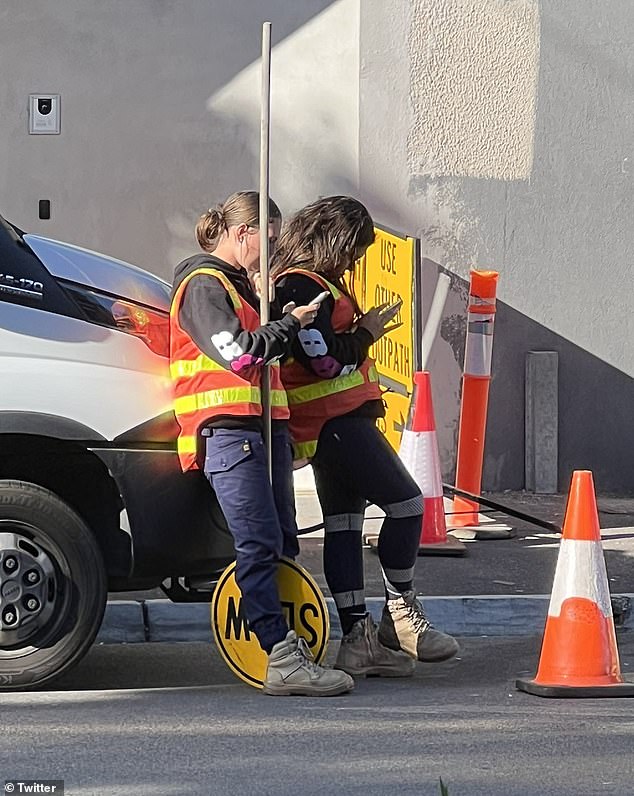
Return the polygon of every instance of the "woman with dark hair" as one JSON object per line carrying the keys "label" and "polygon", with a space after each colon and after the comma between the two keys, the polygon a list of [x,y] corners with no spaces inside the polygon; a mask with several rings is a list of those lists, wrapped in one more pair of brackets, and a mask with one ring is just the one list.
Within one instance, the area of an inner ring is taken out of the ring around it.
{"label": "woman with dark hair", "polygon": [[[248,277],[259,264],[259,198],[257,192],[239,192],[202,215],[195,231],[204,253],[186,259],[176,268],[170,315],[170,367],[174,388],[174,409],[181,431],[177,444],[183,471],[202,468],[214,489],[232,535],[236,552],[236,576],[249,624],[269,659],[263,692],[274,695],[328,696],[344,693],[352,689],[354,681],[343,672],[325,669],[315,664],[306,643],[286,624],[275,579],[281,554],[293,559],[298,551],[292,476],[292,456],[288,427],[287,398],[280,379],[278,363],[301,328],[315,318],[318,305],[292,306],[282,318],[260,326],[257,300]],[[261,378],[263,365],[270,365],[272,429],[272,484],[263,441]],[[269,199],[268,237],[272,249],[278,236],[282,218],[276,204]]]}
{"label": "woman with dark hair", "polygon": [[[415,594],[413,579],[421,528],[423,499],[418,487],[375,423],[385,413],[374,364],[368,355],[371,345],[386,333],[399,307],[373,307],[364,314],[343,278],[374,240],[374,224],[364,205],[349,196],[331,196],[316,201],[293,215],[282,233],[272,263],[278,301],[305,304],[319,291],[329,291],[314,320],[301,329],[291,344],[292,356],[282,366],[282,380],[289,399],[291,433],[297,458],[311,459],[324,520],[324,572],[341,620],[343,639],[335,666],[352,675],[409,676],[415,667],[412,660],[437,661],[451,658],[459,648],[454,638],[431,627]],[[366,500],[381,507],[386,514],[379,537],[378,552],[385,584],[386,601],[378,631],[366,609],[363,578],[362,533]]]}

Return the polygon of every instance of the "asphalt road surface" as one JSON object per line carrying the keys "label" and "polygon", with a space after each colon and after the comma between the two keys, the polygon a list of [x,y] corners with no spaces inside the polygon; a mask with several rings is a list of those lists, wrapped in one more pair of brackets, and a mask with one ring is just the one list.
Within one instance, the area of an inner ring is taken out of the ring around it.
{"label": "asphalt road surface", "polygon": [[[459,659],[439,665],[419,665],[412,680],[360,680],[354,693],[340,698],[320,699],[267,697],[233,677],[211,644],[157,644],[98,646],[51,690],[0,695],[0,778],[65,779],[66,795],[197,796],[233,794],[299,794],[385,796],[392,793],[430,796],[440,794],[439,778],[447,784],[450,796],[630,796],[634,791],[632,746],[634,738],[633,699],[548,700],[518,692],[514,687],[515,676],[534,673],[538,658],[540,638],[464,639]],[[619,638],[624,673],[634,664],[634,640],[624,632]]]}

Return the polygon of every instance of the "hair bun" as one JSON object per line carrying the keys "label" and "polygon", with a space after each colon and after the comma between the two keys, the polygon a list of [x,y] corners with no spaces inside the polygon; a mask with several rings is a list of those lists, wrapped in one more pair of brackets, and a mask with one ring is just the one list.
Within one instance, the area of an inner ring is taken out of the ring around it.
{"label": "hair bun", "polygon": [[213,220],[224,225],[225,223],[225,218],[223,208],[220,206],[216,206],[211,208],[208,208],[206,216],[207,215],[211,221],[213,218]]}
{"label": "hair bun", "polygon": [[226,222],[222,206],[207,208],[207,211],[201,215],[195,230],[197,240],[202,249],[210,253],[214,251],[221,235],[227,228]]}

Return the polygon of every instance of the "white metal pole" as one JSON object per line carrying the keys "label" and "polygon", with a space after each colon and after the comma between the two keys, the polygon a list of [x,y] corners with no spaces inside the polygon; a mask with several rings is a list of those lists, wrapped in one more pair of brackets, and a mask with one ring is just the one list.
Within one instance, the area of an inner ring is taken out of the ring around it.
{"label": "white metal pole", "polygon": [[[262,325],[270,320],[269,269],[269,238],[268,233],[269,209],[269,197],[270,119],[270,80],[271,58],[271,22],[264,22],[262,29],[261,107],[260,142],[259,220],[260,248],[260,321]],[[272,477],[270,381],[269,367],[264,367],[262,373],[262,416],[264,427],[264,437],[268,460],[269,473]]]}
{"label": "white metal pole", "polygon": [[447,274],[441,273],[439,275],[433,298],[432,303],[422,337],[422,355],[421,370],[426,370],[427,361],[442,318],[442,314],[449,290],[451,279]]}

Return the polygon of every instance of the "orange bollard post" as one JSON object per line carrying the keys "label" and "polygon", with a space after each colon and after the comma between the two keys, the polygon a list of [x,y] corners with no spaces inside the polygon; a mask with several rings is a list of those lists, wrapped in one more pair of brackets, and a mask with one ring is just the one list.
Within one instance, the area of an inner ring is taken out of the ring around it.
{"label": "orange bollard post", "polygon": [[[470,287],[466,343],[459,426],[455,487],[474,494],[479,494],[481,485],[491,366],[498,272],[472,270]],[[474,501],[456,496],[453,502],[453,513],[449,524],[455,528],[477,528],[476,538],[509,538],[512,530],[507,526],[496,525],[488,530],[479,527],[479,505]]]}
{"label": "orange bollard post", "polygon": [[450,556],[463,555],[466,551],[465,544],[447,534],[443,496],[443,488],[432,398],[430,374],[424,371],[414,373],[414,388],[406,426],[402,434],[399,456],[420,488],[424,498],[424,511],[418,555],[441,555]]}
{"label": "orange bollard post", "polygon": [[528,693],[546,697],[601,697],[634,696],[634,683],[626,681],[621,674],[607,575],[603,554],[592,474],[588,471],[574,471],[564,521],[563,532],[542,644],[537,674],[533,680],[518,679],[515,687]]}

